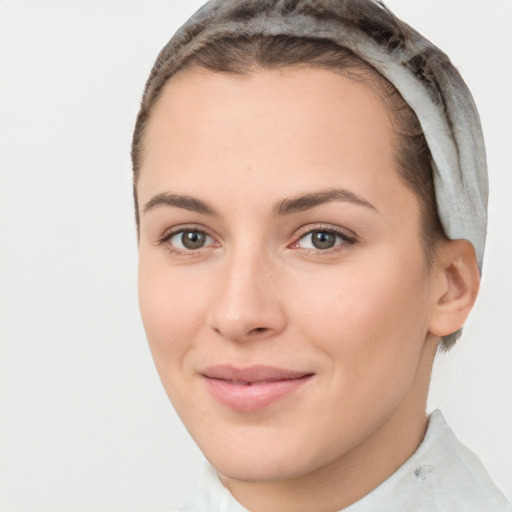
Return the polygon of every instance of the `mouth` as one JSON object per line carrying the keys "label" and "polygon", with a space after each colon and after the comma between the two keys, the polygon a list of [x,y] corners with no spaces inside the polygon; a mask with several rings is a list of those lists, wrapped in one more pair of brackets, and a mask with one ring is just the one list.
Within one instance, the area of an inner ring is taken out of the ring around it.
{"label": "mouth", "polygon": [[227,365],[209,367],[202,372],[208,391],[215,399],[228,408],[241,412],[254,412],[265,408],[297,391],[313,378],[314,373],[297,371],[267,366],[255,366],[244,368],[238,368]]}

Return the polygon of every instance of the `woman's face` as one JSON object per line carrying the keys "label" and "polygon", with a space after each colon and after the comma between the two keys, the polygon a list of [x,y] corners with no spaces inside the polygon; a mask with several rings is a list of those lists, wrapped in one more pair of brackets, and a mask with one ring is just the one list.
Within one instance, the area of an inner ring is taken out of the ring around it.
{"label": "woman's face", "polygon": [[155,109],[146,133],[138,193],[140,212],[140,250],[139,288],[142,317],[155,363],[166,391],[188,430],[216,469],[229,478],[252,481],[293,478],[342,461],[378,435],[398,435],[385,428],[397,415],[424,413],[425,370],[432,361],[424,356],[434,302],[434,276],[427,270],[420,237],[419,201],[398,176],[394,150],[395,139],[386,109],[371,90],[328,70],[304,68],[259,71],[244,77],[194,70],[183,70],[168,83]]}

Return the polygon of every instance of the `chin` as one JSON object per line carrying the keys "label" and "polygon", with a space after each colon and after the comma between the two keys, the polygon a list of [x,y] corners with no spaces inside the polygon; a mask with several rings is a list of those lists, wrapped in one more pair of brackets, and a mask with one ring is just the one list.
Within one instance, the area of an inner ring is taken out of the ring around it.
{"label": "chin", "polygon": [[208,459],[210,463],[216,470],[221,475],[229,479],[244,482],[263,482],[292,479],[300,477],[309,472],[306,467],[302,468],[296,456],[291,460],[287,457],[280,459],[273,457],[255,457],[252,455],[244,455],[238,454],[234,457],[227,458],[223,457],[213,457]]}
{"label": "chin", "polygon": [[317,460],[321,454],[316,453],[312,444],[309,445],[309,450],[305,450],[304,443],[287,433],[277,436],[258,436],[259,440],[252,436],[251,443],[241,441],[240,437],[234,436],[227,437],[217,443],[209,443],[207,447],[199,445],[210,464],[223,476],[234,480],[248,482],[259,482],[294,479],[305,475],[321,466],[326,460]]}

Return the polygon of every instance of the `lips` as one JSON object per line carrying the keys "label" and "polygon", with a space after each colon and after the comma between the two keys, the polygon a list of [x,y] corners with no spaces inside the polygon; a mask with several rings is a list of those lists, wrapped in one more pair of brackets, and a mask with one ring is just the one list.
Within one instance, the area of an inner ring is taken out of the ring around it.
{"label": "lips", "polygon": [[244,368],[238,368],[227,365],[208,367],[202,372],[208,391],[214,398],[225,406],[240,412],[251,412],[263,409],[297,391],[313,377],[313,373],[303,372],[267,366],[255,366]]}

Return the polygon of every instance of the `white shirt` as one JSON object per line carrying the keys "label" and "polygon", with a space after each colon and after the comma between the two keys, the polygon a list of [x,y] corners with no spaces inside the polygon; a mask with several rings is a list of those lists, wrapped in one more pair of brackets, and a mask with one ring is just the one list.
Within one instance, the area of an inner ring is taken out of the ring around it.
{"label": "white shirt", "polygon": [[[493,483],[479,459],[469,449],[459,442],[439,411],[437,410],[431,414],[426,434],[417,450],[398,471],[362,499],[342,511],[345,512],[511,512],[512,508],[504,496]],[[181,508],[177,512],[249,512],[239,504],[222,484],[215,471],[211,466],[207,466],[199,482],[196,495]]]}

